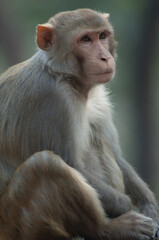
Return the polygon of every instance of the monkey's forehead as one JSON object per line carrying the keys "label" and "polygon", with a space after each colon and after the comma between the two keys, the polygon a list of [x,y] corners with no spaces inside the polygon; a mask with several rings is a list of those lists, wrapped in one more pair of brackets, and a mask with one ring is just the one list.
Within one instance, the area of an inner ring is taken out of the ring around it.
{"label": "monkey's forehead", "polygon": [[108,28],[106,29],[111,30],[112,28],[108,21],[104,16],[104,14],[94,11],[90,9],[77,9],[79,10],[72,11],[62,12],[56,15],[49,20],[49,24],[50,23],[56,28],[61,29],[65,29],[70,28],[67,30],[82,29],[80,30],[85,29],[87,28],[94,29]]}

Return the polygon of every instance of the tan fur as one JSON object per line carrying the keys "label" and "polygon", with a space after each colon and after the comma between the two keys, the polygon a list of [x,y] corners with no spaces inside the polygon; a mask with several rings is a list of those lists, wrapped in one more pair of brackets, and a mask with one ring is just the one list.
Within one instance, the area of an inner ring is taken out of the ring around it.
{"label": "tan fur", "polygon": [[[0,220],[0,232],[2,240],[20,239],[43,239],[44,233],[47,240],[52,236],[57,239],[67,239],[71,236],[77,235],[98,236],[104,229],[106,222],[106,218],[102,206],[94,189],[88,185],[82,175],[75,170],[64,163],[62,159],[52,153],[52,152],[46,151],[35,154],[27,160],[17,170],[2,199],[0,210],[3,221]],[[16,226],[18,226],[19,233],[16,235]],[[70,219],[66,220],[69,214]],[[16,217],[19,219],[15,222]]]}

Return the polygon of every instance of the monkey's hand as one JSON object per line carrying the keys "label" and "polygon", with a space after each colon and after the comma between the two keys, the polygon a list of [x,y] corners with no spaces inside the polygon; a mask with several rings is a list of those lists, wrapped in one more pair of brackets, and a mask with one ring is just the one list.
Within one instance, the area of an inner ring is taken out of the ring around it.
{"label": "monkey's hand", "polygon": [[139,209],[140,213],[144,214],[146,216],[150,217],[158,223],[159,226],[159,219],[158,210],[158,206],[154,203],[146,203],[148,204],[143,204],[139,206]]}
{"label": "monkey's hand", "polygon": [[105,237],[101,238],[106,240],[108,235],[110,240],[118,240],[120,239],[125,240],[129,239],[138,240],[157,240],[159,239],[155,239],[157,228],[156,223],[150,218],[138,213],[134,211],[130,211],[116,218],[110,220],[107,225],[105,229]]}

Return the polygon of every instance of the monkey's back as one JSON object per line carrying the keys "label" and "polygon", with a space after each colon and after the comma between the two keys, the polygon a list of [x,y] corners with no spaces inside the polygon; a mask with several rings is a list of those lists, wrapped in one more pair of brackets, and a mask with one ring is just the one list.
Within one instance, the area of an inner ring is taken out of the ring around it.
{"label": "monkey's back", "polygon": [[[56,82],[54,77],[47,72],[36,60],[36,55],[31,58],[31,59],[12,67],[5,73],[1,75],[0,80],[0,160],[2,163],[3,167],[2,171],[14,172],[15,168],[20,164],[34,153],[43,150],[53,150],[55,153],[60,155],[67,163],[67,158],[71,158],[70,154],[74,154],[70,150],[74,144],[71,141],[71,134],[69,133],[70,125],[69,127],[70,121],[69,122],[70,114],[69,109],[65,100],[65,94],[67,85],[63,84],[63,95],[61,96],[61,92],[60,85]],[[67,122],[67,126],[65,126],[64,122]]]}

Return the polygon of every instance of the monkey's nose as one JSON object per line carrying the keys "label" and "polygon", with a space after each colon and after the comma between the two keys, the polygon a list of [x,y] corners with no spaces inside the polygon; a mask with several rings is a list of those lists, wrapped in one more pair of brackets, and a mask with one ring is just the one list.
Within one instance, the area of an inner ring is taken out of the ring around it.
{"label": "monkey's nose", "polygon": [[102,56],[101,59],[103,61],[108,61],[110,58],[110,56]]}

